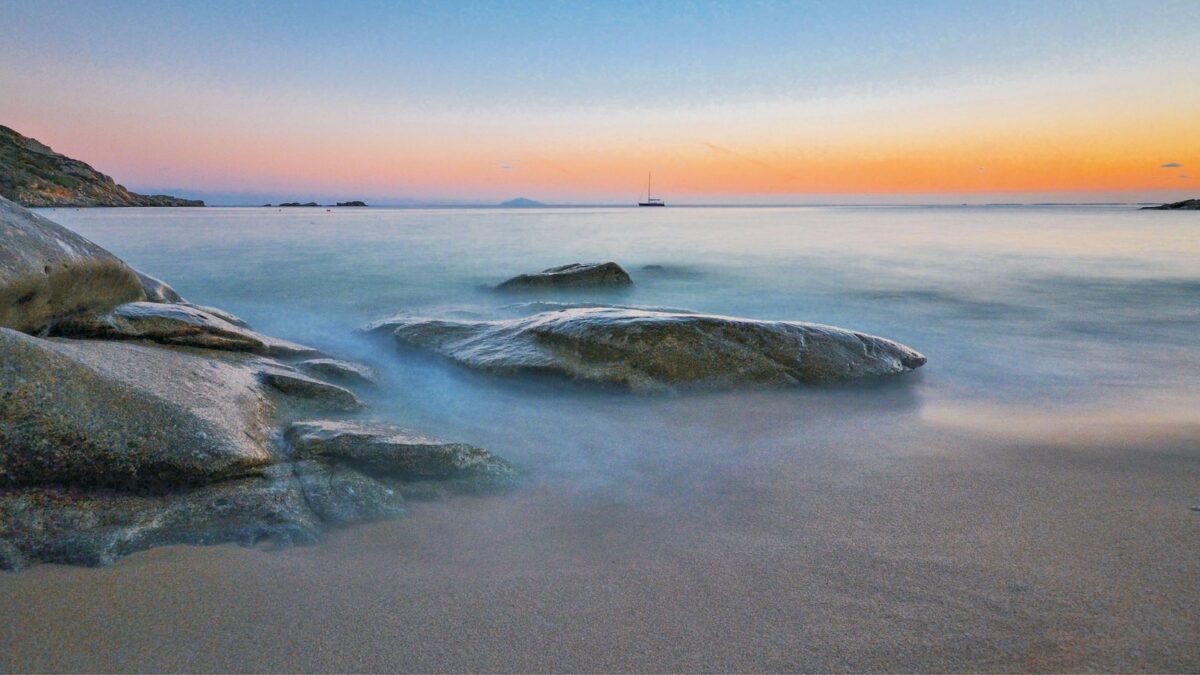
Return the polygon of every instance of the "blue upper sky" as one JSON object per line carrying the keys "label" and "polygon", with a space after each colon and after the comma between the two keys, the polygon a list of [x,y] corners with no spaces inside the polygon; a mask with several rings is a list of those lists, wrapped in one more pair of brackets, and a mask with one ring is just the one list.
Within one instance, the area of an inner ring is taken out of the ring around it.
{"label": "blue upper sky", "polygon": [[[980,89],[996,86],[996,99],[1028,96],[1032,104],[1075,80],[1090,87],[1054,110],[1087,117],[1110,104],[1098,91],[1152,84],[1142,75],[1155,72],[1181,89],[1144,102],[1148,109],[1194,106],[1200,65],[1200,3],[1196,0],[1051,2],[535,2],[287,2],[135,0],[112,2],[0,0],[0,120],[62,149],[79,151],[135,184],[166,183],[151,174],[168,161],[122,153],[114,140],[182,133],[202,127],[245,138],[302,132],[359,144],[367,126],[391,151],[441,166],[442,183],[420,183],[407,167],[390,173],[395,196],[456,196],[448,186],[482,184],[470,165],[507,166],[510,182],[539,157],[543,171],[503,189],[538,188],[555,165],[565,177],[582,165],[580,186],[557,185],[551,192],[584,200],[608,194],[603,172],[638,174],[646,162],[629,154],[624,164],[585,143],[588,138],[607,140],[611,148],[622,135],[672,139],[656,152],[666,189],[672,188],[671,166],[678,167],[676,191],[712,192],[704,181],[687,177],[687,170],[714,177],[718,168],[699,169],[681,148],[732,148],[722,159],[788,168],[774,175],[803,177],[816,160],[794,152],[820,141],[872,136],[895,123],[908,129],[891,139],[896,146],[947,125],[969,138],[971,119],[1000,130],[1008,112],[990,104]],[[215,185],[222,168],[217,157],[187,158],[175,147],[172,160],[189,161],[194,171],[182,180]],[[241,162],[240,184],[261,175],[264,186],[285,181],[280,169]],[[928,129],[909,128],[915,116],[890,97],[923,96]],[[1178,159],[1148,139],[1119,152],[1145,152],[1147,166]],[[820,135],[792,131],[830,117],[845,117],[849,126]],[[397,109],[455,115],[438,127],[395,113]],[[808,188],[802,179],[796,186],[762,186],[772,192],[846,191],[838,184]],[[1125,129],[1164,123],[1156,119],[1130,120],[1113,115],[1108,127]],[[827,151],[841,162],[859,161],[861,152],[840,146]],[[639,124],[638,111],[658,113],[648,126]],[[880,108],[859,120],[863,99]],[[1012,127],[1009,137],[1030,137],[1027,127]],[[880,190],[911,188],[882,180]],[[430,140],[442,141],[446,154],[437,155]],[[702,118],[697,110],[727,109]],[[1020,89],[1035,80],[1042,89]],[[197,131],[196,144],[211,141]]]}
{"label": "blue upper sky", "polygon": [[527,97],[575,105],[759,99],[890,88],[913,83],[969,80],[1051,69],[1082,69],[1132,59],[1168,59],[1193,56],[1200,31],[1200,2],[1175,2],[808,2],[664,3],[622,2],[568,3],[377,2],[128,1],[113,3],[40,0],[1,3],[0,50],[10,67],[34,55],[67,58],[80,54],[106,66],[175,74],[183,78],[207,78],[382,97],[433,98],[461,103]]}

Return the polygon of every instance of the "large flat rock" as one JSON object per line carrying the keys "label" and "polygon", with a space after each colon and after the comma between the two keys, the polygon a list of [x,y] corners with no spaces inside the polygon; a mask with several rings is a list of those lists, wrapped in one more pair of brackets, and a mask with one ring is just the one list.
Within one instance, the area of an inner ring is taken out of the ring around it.
{"label": "large flat rock", "polygon": [[388,331],[403,344],[429,349],[467,367],[502,374],[553,374],[577,380],[642,390],[657,390],[679,385],[704,388],[719,388],[750,384],[784,385],[821,384],[906,373],[926,363],[925,356],[908,347],[888,339],[825,325],[788,321],[765,321],[704,314],[609,308],[579,308],[538,314],[520,319],[488,321],[458,321],[403,316],[374,324],[372,329]]}

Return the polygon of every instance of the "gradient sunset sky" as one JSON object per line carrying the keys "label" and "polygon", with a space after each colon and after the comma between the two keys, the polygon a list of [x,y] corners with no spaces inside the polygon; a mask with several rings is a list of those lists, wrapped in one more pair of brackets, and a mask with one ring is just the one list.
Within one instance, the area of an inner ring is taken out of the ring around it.
{"label": "gradient sunset sky", "polygon": [[195,2],[68,2],[0,0],[0,122],[112,175],[131,189],[201,196],[217,204],[362,198],[377,204],[415,202],[494,202],[518,196],[560,203],[630,203],[653,169],[657,193],[676,203],[1159,201],[1200,196],[1200,0],[1168,2],[999,2],[645,3]]}

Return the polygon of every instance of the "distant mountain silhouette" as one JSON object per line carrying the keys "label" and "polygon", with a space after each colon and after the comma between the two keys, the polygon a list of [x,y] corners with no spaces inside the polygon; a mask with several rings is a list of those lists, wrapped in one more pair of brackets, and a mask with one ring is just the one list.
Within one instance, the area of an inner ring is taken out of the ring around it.
{"label": "distant mountain silhouette", "polygon": [[547,206],[543,203],[522,197],[518,197],[504,202],[499,205],[502,207],[538,207]]}

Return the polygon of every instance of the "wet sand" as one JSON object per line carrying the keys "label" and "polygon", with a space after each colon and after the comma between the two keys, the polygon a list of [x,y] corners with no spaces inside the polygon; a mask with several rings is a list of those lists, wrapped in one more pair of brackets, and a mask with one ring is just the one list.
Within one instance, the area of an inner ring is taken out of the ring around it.
{"label": "wet sand", "polygon": [[[585,486],[547,478],[508,496],[416,504],[409,518],[334,532],[323,545],[276,551],[221,547],[174,547],[135,554],[104,570],[43,566],[0,577],[0,669],[7,671],[878,671],[1200,671],[1200,512],[1200,427],[1193,416],[1107,410],[1074,416],[933,406],[920,413],[851,415],[843,425],[815,424],[802,441],[779,442],[768,414],[731,430],[739,445],[700,444],[690,462],[680,448],[643,448],[615,483]],[[704,401],[671,404],[705,416]]]}

